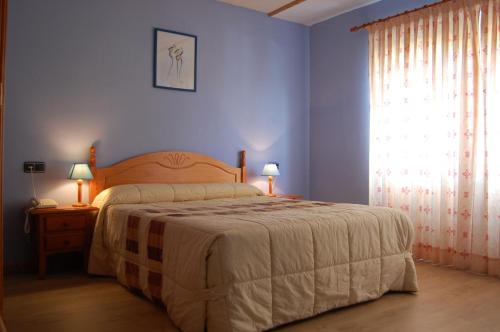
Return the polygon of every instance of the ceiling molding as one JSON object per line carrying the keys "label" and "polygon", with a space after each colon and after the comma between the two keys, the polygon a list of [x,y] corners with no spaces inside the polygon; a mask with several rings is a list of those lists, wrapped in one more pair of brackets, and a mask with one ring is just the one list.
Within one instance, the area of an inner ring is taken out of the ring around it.
{"label": "ceiling molding", "polygon": [[313,26],[314,25],[330,19],[334,17],[342,15],[347,13],[376,3],[382,1],[380,0],[372,0],[365,3],[339,12],[332,15],[329,15],[323,18],[321,18],[310,23],[305,25],[309,26]]}
{"label": "ceiling molding", "polygon": [[377,2],[382,0],[294,0],[296,1],[288,0],[216,0],[220,2],[236,6],[250,9],[262,12],[271,17],[310,26],[314,25],[332,18]]}
{"label": "ceiling molding", "polygon": [[272,11],[268,13],[268,17],[269,15],[271,17],[276,15],[293,7],[302,3],[307,0],[295,0],[291,2]]}

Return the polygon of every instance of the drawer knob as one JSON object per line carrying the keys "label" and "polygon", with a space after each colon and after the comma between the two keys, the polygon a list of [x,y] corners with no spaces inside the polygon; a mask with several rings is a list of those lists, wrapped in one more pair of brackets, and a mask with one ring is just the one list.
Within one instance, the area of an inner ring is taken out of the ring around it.
{"label": "drawer knob", "polygon": [[63,222],[63,227],[67,227],[70,225],[66,222]]}
{"label": "drawer knob", "polygon": [[69,240],[64,240],[64,242],[63,242],[65,246],[67,246],[71,243],[70,242]]}

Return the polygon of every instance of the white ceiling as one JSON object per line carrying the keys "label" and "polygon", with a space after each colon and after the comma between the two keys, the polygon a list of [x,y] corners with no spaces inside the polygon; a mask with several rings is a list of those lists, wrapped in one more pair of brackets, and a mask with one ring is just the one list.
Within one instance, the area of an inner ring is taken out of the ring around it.
{"label": "white ceiling", "polygon": [[[278,14],[274,17],[302,24],[310,26],[333,17],[359,8],[379,1],[381,0],[307,0],[286,10]],[[293,1],[291,0],[218,0],[218,1],[267,13],[277,9]]]}

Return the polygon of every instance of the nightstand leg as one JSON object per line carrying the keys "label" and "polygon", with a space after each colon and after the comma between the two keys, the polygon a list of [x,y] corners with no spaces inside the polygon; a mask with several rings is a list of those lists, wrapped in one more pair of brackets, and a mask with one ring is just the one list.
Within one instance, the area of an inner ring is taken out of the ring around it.
{"label": "nightstand leg", "polygon": [[37,222],[38,232],[38,278],[41,279],[45,279],[46,271],[46,264],[45,243],[44,235],[45,231],[45,219],[42,219],[43,222]]}
{"label": "nightstand leg", "polygon": [[46,256],[45,254],[41,254],[39,255],[38,268],[38,278],[41,279],[45,279],[46,271]]}
{"label": "nightstand leg", "polygon": [[83,253],[84,263],[84,273],[87,273],[88,269],[88,267],[89,253],[87,249],[86,250],[85,249]]}

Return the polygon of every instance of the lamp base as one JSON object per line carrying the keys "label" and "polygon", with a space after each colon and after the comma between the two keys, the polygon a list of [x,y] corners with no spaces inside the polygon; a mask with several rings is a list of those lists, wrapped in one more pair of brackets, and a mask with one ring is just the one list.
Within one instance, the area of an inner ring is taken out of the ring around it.
{"label": "lamp base", "polygon": [[272,176],[268,176],[268,196],[273,196],[273,178]]}
{"label": "lamp base", "polygon": [[88,206],[88,204],[82,203],[76,203],[71,205],[74,207],[84,207]]}
{"label": "lamp base", "polygon": [[71,205],[74,207],[85,207],[88,205],[84,203],[82,203],[82,186],[83,182],[80,178],[78,181],[77,179],[78,190],[77,203]]}

